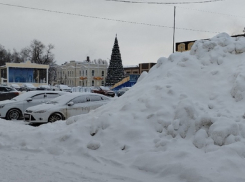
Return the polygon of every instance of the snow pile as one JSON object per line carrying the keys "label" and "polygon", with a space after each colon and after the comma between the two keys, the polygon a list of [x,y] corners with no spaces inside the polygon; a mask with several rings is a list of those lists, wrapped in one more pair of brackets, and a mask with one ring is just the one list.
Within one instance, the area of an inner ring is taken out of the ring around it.
{"label": "snow pile", "polygon": [[[201,182],[222,181],[245,181],[245,89],[245,37],[233,38],[224,33],[209,40],[203,40],[197,41],[189,52],[172,54],[169,58],[160,58],[155,66],[147,73],[143,73],[136,84],[121,97],[114,99],[108,104],[86,115],[76,116],[68,119],[66,123],[60,122],[45,125],[35,128],[24,126],[10,134],[1,129],[0,148],[6,147],[14,149],[29,150],[40,152],[45,152],[55,155],[65,155],[69,154],[90,157],[95,160],[117,166],[128,166],[152,173],[152,181],[162,179],[166,181],[197,181]],[[3,121],[0,128],[8,128],[3,126]],[[12,127],[9,123],[8,127]]]}

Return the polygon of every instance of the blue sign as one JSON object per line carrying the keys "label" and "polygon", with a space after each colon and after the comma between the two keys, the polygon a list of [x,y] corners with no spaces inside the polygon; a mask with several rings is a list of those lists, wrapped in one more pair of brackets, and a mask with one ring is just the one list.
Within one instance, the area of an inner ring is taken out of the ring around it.
{"label": "blue sign", "polygon": [[20,82],[25,83],[26,81],[26,83],[30,82],[28,83],[34,82],[33,78],[34,70],[33,68],[14,68],[10,67],[9,70],[9,80],[10,84],[12,82],[18,82],[16,83]]}

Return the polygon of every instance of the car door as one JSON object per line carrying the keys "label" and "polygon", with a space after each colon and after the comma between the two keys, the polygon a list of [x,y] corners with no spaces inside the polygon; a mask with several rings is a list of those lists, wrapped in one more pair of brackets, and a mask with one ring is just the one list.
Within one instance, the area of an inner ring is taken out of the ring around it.
{"label": "car door", "polygon": [[89,96],[90,98],[90,102],[89,107],[90,105],[90,110],[93,110],[103,105],[104,104],[102,96],[96,95],[91,95]]}
{"label": "car door", "polygon": [[45,103],[45,97],[46,97],[45,93],[38,93],[40,94],[36,94],[31,97],[32,100],[27,101],[29,100],[24,101],[23,106],[23,111],[27,110],[26,109],[26,108],[37,105],[44,103]]}
{"label": "car door", "polygon": [[66,118],[68,118],[72,116],[88,113],[90,110],[90,108],[88,104],[89,104],[90,100],[90,98],[86,96],[79,96],[75,98],[70,101],[69,103],[73,102],[73,105],[69,106],[67,102],[66,109]]}

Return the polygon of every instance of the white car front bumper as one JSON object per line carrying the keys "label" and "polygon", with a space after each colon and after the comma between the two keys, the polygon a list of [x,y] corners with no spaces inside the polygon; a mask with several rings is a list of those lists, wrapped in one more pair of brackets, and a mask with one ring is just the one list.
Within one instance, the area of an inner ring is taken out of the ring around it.
{"label": "white car front bumper", "polygon": [[48,121],[49,114],[45,113],[26,113],[25,111],[24,116],[24,121],[30,123],[47,123]]}

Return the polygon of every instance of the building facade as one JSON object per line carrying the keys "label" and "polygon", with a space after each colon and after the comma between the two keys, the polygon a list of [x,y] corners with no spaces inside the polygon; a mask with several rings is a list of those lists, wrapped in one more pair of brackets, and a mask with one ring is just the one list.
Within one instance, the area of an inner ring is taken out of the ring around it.
{"label": "building facade", "polygon": [[[183,52],[191,50],[192,47],[196,40],[193,40],[191,41],[177,42],[175,45],[175,51],[178,52]],[[245,34],[239,34],[237,35],[233,35],[230,37],[245,37]],[[208,39],[201,39],[204,40],[210,40]]]}
{"label": "building facade", "polygon": [[144,71],[148,72],[156,63],[140,63],[139,65],[133,66],[126,66],[124,67],[124,71],[126,76],[131,75],[137,75],[137,74],[139,75]]}
{"label": "building facade", "polygon": [[88,56],[85,61],[80,62],[76,61],[70,61],[69,63],[65,63],[60,66],[57,67],[57,84],[64,84],[73,87],[81,86],[86,87],[97,86],[101,86],[105,85],[105,80],[107,73],[108,64],[106,60],[100,60],[102,59],[91,61]]}
{"label": "building facade", "polygon": [[0,67],[1,72],[0,76],[1,82],[1,84],[5,84],[8,85],[12,83],[15,83],[21,85],[24,83],[31,83],[35,86],[43,85],[47,85],[48,83],[48,73],[49,65],[47,65],[32,63],[29,61],[24,62],[26,63],[6,63],[6,65]]}

